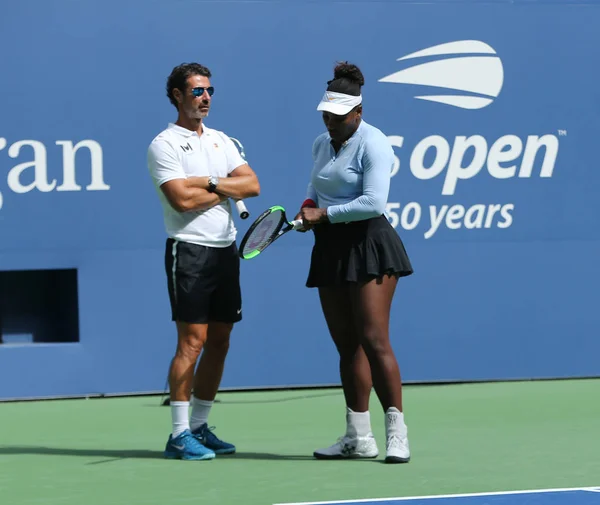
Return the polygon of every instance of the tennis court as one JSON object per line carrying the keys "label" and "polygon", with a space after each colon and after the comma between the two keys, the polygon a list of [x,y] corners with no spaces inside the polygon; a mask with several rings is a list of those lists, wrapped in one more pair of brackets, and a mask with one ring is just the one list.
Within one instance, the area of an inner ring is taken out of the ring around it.
{"label": "tennis court", "polygon": [[600,485],[600,438],[598,432],[600,413],[600,380],[580,380],[420,386],[405,386],[405,407],[413,458],[407,465],[383,465],[383,416],[373,395],[372,419],[381,454],[376,460],[318,461],[311,458],[312,450],[332,443],[345,429],[342,391],[335,389],[221,393],[210,417],[220,436],[237,444],[238,454],[204,462],[164,460],[161,453],[170,428],[170,414],[159,396],[63,400],[0,404],[0,496],[4,505],[78,505],[84,504],[177,505],[190,503],[247,505],[330,502],[433,505],[591,505],[600,502],[600,494],[592,489]]}
{"label": "tennis court", "polygon": [[379,505],[392,505],[396,504],[413,505],[495,505],[515,505],[519,504],[542,505],[593,505],[598,503],[598,496],[590,493],[600,493],[600,488],[568,488],[562,489],[527,490],[492,493],[477,493],[461,495],[438,495],[423,497],[401,497],[385,499],[350,501],[339,501],[319,502],[292,504],[293,505],[310,505],[343,504],[350,505],[375,503]]}

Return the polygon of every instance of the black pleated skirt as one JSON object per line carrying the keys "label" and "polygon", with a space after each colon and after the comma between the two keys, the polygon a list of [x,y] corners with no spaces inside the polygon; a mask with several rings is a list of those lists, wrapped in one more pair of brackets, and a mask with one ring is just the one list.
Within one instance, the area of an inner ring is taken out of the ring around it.
{"label": "black pleated skirt", "polygon": [[401,238],[384,215],[372,219],[338,224],[325,223],[314,226],[315,241],[312,252],[309,272],[306,287],[317,287],[341,284],[347,282],[364,282],[383,276],[393,276],[402,277],[412,275],[413,269]]}

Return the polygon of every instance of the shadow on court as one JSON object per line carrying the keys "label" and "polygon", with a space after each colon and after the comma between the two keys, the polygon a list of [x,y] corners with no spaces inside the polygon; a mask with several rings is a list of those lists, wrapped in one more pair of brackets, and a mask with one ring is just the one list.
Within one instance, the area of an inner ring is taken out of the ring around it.
{"label": "shadow on court", "polygon": [[298,395],[291,396],[283,398],[265,399],[254,399],[250,398],[245,400],[233,400],[227,399],[227,395],[223,395],[220,399],[221,404],[225,405],[228,404],[257,404],[278,403],[282,403],[292,401],[310,399],[325,397],[339,396],[343,393],[339,391],[333,391],[331,392],[314,394]]}
{"label": "shadow on court", "polygon": [[[301,400],[313,399],[317,398],[338,396],[342,395],[341,390],[334,390],[334,391],[312,394],[297,394],[292,396],[286,397],[269,399],[261,398],[260,399],[250,398],[242,400],[233,400],[227,398],[227,392],[214,400],[215,402],[223,405],[244,404],[271,404],[282,403]],[[163,395],[156,403],[148,404],[144,405],[148,407],[169,406],[171,400]],[[248,395],[249,396],[253,395],[251,391]]]}
{"label": "shadow on court", "polygon": [[[84,449],[62,448],[23,446],[2,446],[0,449],[0,455],[36,455],[59,456],[66,456],[102,458],[107,458],[103,461],[91,462],[87,464],[97,464],[128,459],[164,459],[163,452],[156,450],[140,450]],[[214,460],[232,460],[297,461],[307,460],[316,461],[311,455],[289,455],[268,453],[248,452],[239,452],[235,454],[219,456]]]}

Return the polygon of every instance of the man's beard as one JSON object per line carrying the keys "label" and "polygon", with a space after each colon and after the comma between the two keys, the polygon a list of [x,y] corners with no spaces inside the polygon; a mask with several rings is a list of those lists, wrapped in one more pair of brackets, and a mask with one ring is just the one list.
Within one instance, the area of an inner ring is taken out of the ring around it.
{"label": "man's beard", "polygon": [[206,118],[209,114],[209,111],[204,112],[200,111],[195,111],[191,117],[194,119],[202,119]]}
{"label": "man's beard", "polygon": [[205,112],[202,111],[198,109],[194,108],[195,109],[189,109],[188,112],[189,117],[197,120],[206,118],[209,115],[210,109]]}

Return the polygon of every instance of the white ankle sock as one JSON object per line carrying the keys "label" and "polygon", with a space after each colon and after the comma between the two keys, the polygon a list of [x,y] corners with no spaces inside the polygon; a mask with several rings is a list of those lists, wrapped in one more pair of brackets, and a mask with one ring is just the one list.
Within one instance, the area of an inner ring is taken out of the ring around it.
{"label": "white ankle sock", "polygon": [[207,422],[210,411],[212,406],[214,402],[199,399],[194,396],[192,398],[192,412],[190,420],[190,426],[192,431],[198,428]]}
{"label": "white ankle sock", "polygon": [[350,437],[365,437],[371,433],[370,411],[362,412],[355,412],[348,408],[347,407],[346,421],[347,425],[346,434]]}
{"label": "white ankle sock", "polygon": [[187,429],[189,429],[189,402],[181,401],[172,401],[170,404],[171,408],[172,422],[172,434],[173,438],[177,437],[180,434]]}
{"label": "white ankle sock", "polygon": [[404,419],[404,414],[394,407],[389,407],[386,412],[386,435],[396,434],[400,434],[406,436],[407,430]]}

